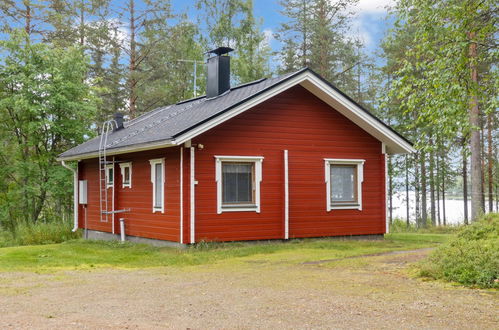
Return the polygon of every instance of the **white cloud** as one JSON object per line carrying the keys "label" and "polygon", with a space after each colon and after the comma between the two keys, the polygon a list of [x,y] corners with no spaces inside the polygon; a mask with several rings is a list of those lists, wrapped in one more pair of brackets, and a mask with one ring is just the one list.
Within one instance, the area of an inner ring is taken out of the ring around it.
{"label": "white cloud", "polygon": [[397,2],[394,0],[360,0],[357,5],[353,6],[353,10],[359,13],[380,13],[387,12],[387,7],[392,7]]}
{"label": "white cloud", "polygon": [[274,39],[274,32],[270,29],[264,29],[263,32],[264,38],[263,42],[267,44],[268,45],[272,44],[271,43]]}

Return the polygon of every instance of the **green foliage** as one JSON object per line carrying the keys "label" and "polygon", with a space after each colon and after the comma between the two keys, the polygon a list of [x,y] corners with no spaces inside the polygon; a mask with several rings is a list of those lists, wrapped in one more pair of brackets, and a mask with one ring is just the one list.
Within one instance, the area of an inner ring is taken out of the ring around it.
{"label": "green foliage", "polygon": [[16,31],[11,34],[9,41],[0,41],[0,52],[5,55],[0,65],[0,162],[0,226],[13,229],[19,223],[32,223],[49,218],[54,214],[69,214],[71,206],[70,201],[67,197],[71,195],[71,172],[57,165],[56,156],[71,147],[81,143],[91,135],[90,127],[96,106],[95,90],[85,81],[89,62],[78,47],[58,48],[50,44],[32,43],[24,32]]}
{"label": "green foliage", "polygon": [[410,222],[408,227],[406,220],[400,219],[394,219],[390,227],[390,233],[422,233],[449,234],[456,233],[460,228],[460,226],[449,225],[445,226],[437,226],[433,225],[431,219],[427,220],[426,226],[422,226],[418,227],[414,222]]}
{"label": "green foliage", "polygon": [[198,10],[202,11],[201,19],[206,25],[207,32],[203,37],[207,45],[211,49],[223,46],[233,47],[235,51],[232,55],[231,72],[236,83],[244,83],[265,77],[270,75],[269,63],[270,59],[270,49],[264,34],[260,29],[262,21],[254,17],[253,0],[197,0],[196,5]]}
{"label": "green foliage", "polygon": [[8,230],[3,230],[0,226],[0,247],[14,246],[33,245],[47,244],[60,243],[69,240],[79,238],[82,234],[78,232],[72,232],[72,226],[69,222],[52,221],[54,222],[30,224],[24,224],[18,225],[14,231]]}
{"label": "green foliage", "polygon": [[464,285],[483,288],[499,288],[499,214],[489,214],[482,219],[468,226],[461,228],[457,235],[446,243],[433,252],[427,260],[420,264],[420,276],[460,283]]}

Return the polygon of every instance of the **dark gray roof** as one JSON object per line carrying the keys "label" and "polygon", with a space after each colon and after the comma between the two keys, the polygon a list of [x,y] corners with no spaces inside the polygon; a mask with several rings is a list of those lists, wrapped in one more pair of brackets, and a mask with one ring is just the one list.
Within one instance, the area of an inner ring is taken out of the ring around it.
{"label": "dark gray roof", "polygon": [[[156,109],[142,115],[130,121],[126,122],[123,129],[111,132],[108,136],[107,151],[114,149],[147,143],[163,141],[172,139],[176,136],[234,106],[273,86],[289,77],[300,72],[291,73],[274,78],[262,79],[246,84],[241,85],[234,87],[228,92],[216,98],[208,99],[204,96],[181,102]],[[96,137],[63,153],[58,157],[63,158],[71,157],[83,154],[98,152],[99,148],[100,137]]]}
{"label": "dark gray roof", "polygon": [[[171,140],[210,119],[250,99],[296,75],[308,70],[323,79],[307,67],[298,71],[273,78],[262,79],[232,88],[224,94],[215,98],[208,99],[204,96],[181,102],[153,110],[125,123],[124,128],[110,133],[107,142],[107,150],[137,146],[152,143]],[[97,153],[99,149],[100,137],[96,137],[61,154],[58,158],[74,158],[80,155]],[[356,105],[387,127],[392,129],[359,105]],[[328,83],[333,88],[348,98],[347,96]],[[394,131],[400,137],[404,138]]]}

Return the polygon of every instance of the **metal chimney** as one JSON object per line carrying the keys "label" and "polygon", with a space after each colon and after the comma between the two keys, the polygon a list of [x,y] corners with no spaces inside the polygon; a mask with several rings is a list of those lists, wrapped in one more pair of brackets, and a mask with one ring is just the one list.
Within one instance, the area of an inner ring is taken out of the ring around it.
{"label": "metal chimney", "polygon": [[124,128],[124,115],[121,113],[115,113],[114,116],[114,120],[116,124],[116,126],[115,130],[119,130],[123,128]]}
{"label": "metal chimney", "polygon": [[216,49],[209,51],[208,54],[214,53],[215,56],[208,58],[207,65],[207,84],[206,91],[207,89],[206,98],[213,98],[218,96],[224,93],[230,89],[230,56],[222,56],[234,50],[232,48],[226,47],[220,47]]}

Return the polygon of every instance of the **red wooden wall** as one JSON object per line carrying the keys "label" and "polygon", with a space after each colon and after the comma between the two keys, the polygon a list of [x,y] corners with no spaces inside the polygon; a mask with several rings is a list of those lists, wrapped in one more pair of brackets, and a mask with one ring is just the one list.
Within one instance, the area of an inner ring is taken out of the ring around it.
{"label": "red wooden wall", "polygon": [[[283,153],[286,148],[289,153],[289,217],[290,237],[310,237],[344,235],[380,234],[385,232],[385,201],[384,156],[381,152],[381,143],[302,87],[296,86],[195,138],[192,143],[202,143],[205,149],[196,151],[196,178],[199,183],[196,187],[196,239],[228,241],[284,238],[284,166]],[[249,212],[228,212],[217,215],[215,169],[214,155],[252,156],[263,156],[261,191],[261,213]],[[326,211],[326,195],[324,158],[341,158],[364,159],[364,181],[362,187],[363,210],[338,210]]]}
{"label": "red wooden wall", "polygon": [[[195,189],[195,240],[215,240],[219,241],[273,239],[284,239],[284,150],[289,150],[289,238],[346,235],[381,234],[385,232],[385,181],[384,156],[381,152],[381,143],[302,87],[296,86],[195,138],[191,143],[204,145],[204,149],[195,151],[195,178],[198,182]],[[116,164],[115,173],[116,203],[115,209],[129,208],[133,211],[126,215],[126,234],[131,235],[173,241],[180,241],[180,149],[177,147],[117,156],[116,161],[132,161],[132,188],[121,188],[121,170]],[[240,156],[263,156],[261,191],[261,212],[229,212],[217,214],[215,170],[215,155]],[[363,210],[338,210],[326,211],[326,190],[324,174],[324,158],[342,158],[365,159],[362,192]],[[80,161],[79,170],[80,179],[87,179],[89,192],[88,217],[88,229],[111,232],[111,223],[100,223],[99,216],[98,159]],[[152,213],[152,188],[149,159],[165,157],[165,213]],[[189,225],[190,207],[190,150],[183,148],[183,243],[190,243]],[[79,206],[79,227],[84,227],[84,208]],[[119,233],[118,215],[116,215],[115,232]]]}
{"label": "red wooden wall", "polygon": [[[179,148],[171,148],[144,152],[131,153],[124,155],[115,156],[115,161],[132,161],[132,188],[122,188],[122,180],[120,167],[116,163],[115,170],[115,209],[131,209],[131,213],[115,215],[115,233],[119,233],[119,218],[123,216],[126,220],[126,234],[135,236],[174,241],[178,241],[180,234],[179,228],[180,200],[180,181]],[[79,178],[88,180],[88,202],[87,209],[88,213],[87,220],[89,229],[108,232],[112,232],[112,222],[106,223],[100,222],[99,213],[99,186],[98,181],[99,177],[98,162],[97,158],[80,162],[79,167]],[[165,213],[152,213],[152,184],[150,178],[151,173],[149,159],[165,157]],[[84,228],[85,209],[80,204],[79,213],[79,227]],[[108,188],[109,201],[111,201],[112,189]],[[111,155],[108,160],[112,159]]]}

